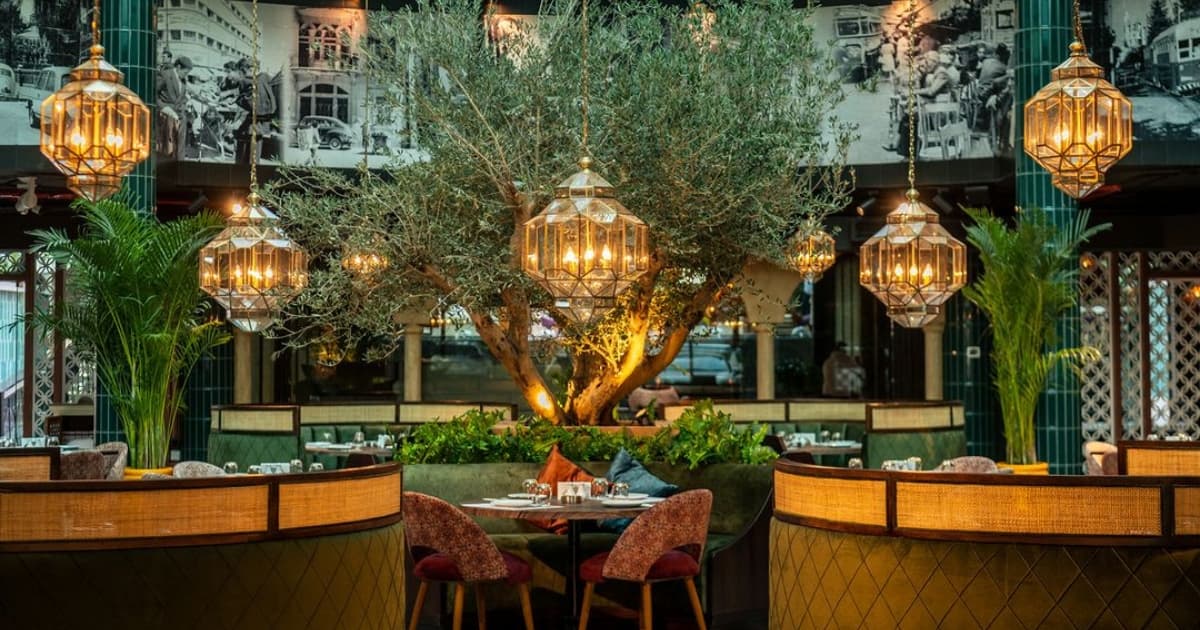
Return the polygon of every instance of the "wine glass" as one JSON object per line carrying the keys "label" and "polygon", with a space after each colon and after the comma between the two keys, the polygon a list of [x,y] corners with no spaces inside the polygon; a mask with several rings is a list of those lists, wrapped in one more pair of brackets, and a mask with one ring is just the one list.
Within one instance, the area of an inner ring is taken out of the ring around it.
{"label": "wine glass", "polygon": [[549,504],[553,493],[553,487],[548,483],[537,483],[535,487],[533,500],[535,505],[545,505]]}
{"label": "wine glass", "polygon": [[612,484],[612,495],[617,498],[623,498],[628,497],[629,491],[629,484],[625,482],[616,482]]}
{"label": "wine glass", "polygon": [[321,441],[328,443],[332,443],[334,439],[334,435],[332,431],[321,431]]}
{"label": "wine glass", "polygon": [[293,459],[289,462],[289,473],[300,473],[304,471],[303,461],[297,458]]}
{"label": "wine glass", "polygon": [[319,462],[313,462],[309,467],[309,472],[320,472],[324,471],[323,463]]}
{"label": "wine glass", "polygon": [[524,498],[534,498],[537,487],[539,483],[537,479],[529,478],[522,481],[522,492],[527,496]]}
{"label": "wine glass", "polygon": [[595,477],[591,483],[591,498],[603,497],[608,494],[610,487],[609,481],[603,477]]}
{"label": "wine glass", "polygon": [[857,457],[853,457],[848,460],[848,469],[863,469],[863,460]]}
{"label": "wine glass", "polygon": [[251,475],[258,475],[262,474],[262,469],[261,465],[256,464],[254,465],[250,465],[247,470],[247,473]]}
{"label": "wine glass", "polygon": [[358,431],[354,433],[353,440],[353,446],[356,448],[362,448],[365,443],[365,435],[363,431]]}
{"label": "wine glass", "polygon": [[224,463],[223,468],[226,475],[236,475],[238,472],[238,465],[236,461],[229,461]]}

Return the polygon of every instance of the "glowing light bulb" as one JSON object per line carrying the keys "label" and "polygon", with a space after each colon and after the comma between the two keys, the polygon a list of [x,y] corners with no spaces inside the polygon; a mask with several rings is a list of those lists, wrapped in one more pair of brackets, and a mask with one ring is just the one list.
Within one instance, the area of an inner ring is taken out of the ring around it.
{"label": "glowing light bulb", "polygon": [[1094,145],[1099,143],[1103,140],[1104,136],[1103,132],[1099,130],[1095,130],[1088,135],[1088,143]]}
{"label": "glowing light bulb", "polygon": [[563,262],[566,266],[573,267],[578,264],[579,261],[577,255],[571,247],[568,247],[562,258]]}
{"label": "glowing light bulb", "polygon": [[933,271],[931,265],[927,264],[922,271],[921,276],[922,284],[926,285],[931,283],[933,279]]}
{"label": "glowing light bulb", "polygon": [[117,149],[123,148],[124,140],[123,135],[118,131],[114,132],[109,132],[106,136],[106,142],[107,146]]}
{"label": "glowing light bulb", "polygon": [[904,276],[904,269],[901,264],[897,263],[893,272],[893,279],[903,280]]}
{"label": "glowing light bulb", "polygon": [[70,139],[71,145],[77,150],[85,147],[87,142],[86,138],[82,133],[78,125],[77,125],[71,130]]}
{"label": "glowing light bulb", "polygon": [[589,248],[584,251],[584,260],[589,263],[593,261],[595,257],[595,253],[593,249]]}
{"label": "glowing light bulb", "polygon": [[611,263],[613,256],[611,251],[607,244],[602,248],[601,255],[601,260],[605,263]]}

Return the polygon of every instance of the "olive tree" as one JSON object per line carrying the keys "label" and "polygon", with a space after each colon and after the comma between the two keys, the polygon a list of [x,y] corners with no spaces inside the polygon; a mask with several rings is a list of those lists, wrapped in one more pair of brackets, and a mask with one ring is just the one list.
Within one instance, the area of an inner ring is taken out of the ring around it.
{"label": "olive tree", "polygon": [[[585,67],[580,6],[575,2],[550,2],[536,19],[496,43],[486,33],[477,0],[421,0],[414,9],[372,15],[368,70],[375,84],[386,86],[392,121],[405,120],[420,146],[420,159],[397,159],[383,169],[342,172],[324,169],[286,170],[271,193],[292,235],[325,263],[312,272],[310,288],[290,307],[285,328],[296,344],[331,338],[347,344],[368,338],[385,348],[400,337],[405,312],[433,300],[461,305],[481,338],[537,413],[559,423],[599,424],[629,392],[653,378],[675,358],[690,332],[729,291],[751,260],[783,261],[788,237],[813,229],[829,213],[843,206],[852,181],[843,164],[850,131],[833,116],[842,96],[838,75],[825,52],[829,43],[815,40],[810,10],[793,10],[790,0],[759,0],[712,4],[704,11],[640,2],[589,7]],[[576,163],[585,153],[594,159],[593,169],[615,185],[619,199],[649,225],[652,251],[649,269],[600,322],[576,326],[554,307],[554,299],[521,272],[522,225],[549,203],[554,185],[578,170]],[[572,367],[561,395],[554,396],[539,368],[537,343],[529,337],[534,317],[552,316],[561,328],[555,342],[569,352]],[[388,266],[372,274],[351,273],[340,262],[365,250],[379,254]],[[583,104],[591,126],[586,148],[581,142]]]}

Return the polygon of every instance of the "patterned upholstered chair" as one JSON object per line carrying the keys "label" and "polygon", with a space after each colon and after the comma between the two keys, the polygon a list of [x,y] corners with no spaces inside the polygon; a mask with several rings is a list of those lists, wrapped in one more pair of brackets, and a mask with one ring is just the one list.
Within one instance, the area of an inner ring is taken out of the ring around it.
{"label": "patterned upholstered chair", "polygon": [[949,460],[953,467],[947,472],[964,473],[998,473],[999,469],[996,463],[990,458],[979,456],[963,456]]}
{"label": "patterned upholstered chair", "polygon": [[1084,447],[1085,453],[1086,475],[1113,475],[1118,474],[1117,467],[1117,460],[1118,446],[1098,441],[1088,441]]}
{"label": "patterned upholstered chair", "polygon": [[63,453],[60,458],[60,479],[67,480],[102,480],[107,478],[108,464],[103,453],[95,450],[84,450],[73,452]]}
{"label": "patterned upholstered chair", "polygon": [[173,467],[172,476],[176,478],[196,478],[220,476],[225,475],[224,470],[220,467],[206,462],[196,461],[185,461],[177,464]]}
{"label": "patterned upholstered chair", "polygon": [[700,560],[703,556],[713,499],[712,491],[699,489],[684,492],[669,498],[649,509],[633,521],[617,541],[611,551],[598,554],[584,561],[580,567],[580,576],[585,583],[579,629],[586,630],[593,596],[597,584],[606,580],[620,580],[639,583],[641,587],[640,627],[644,630],[652,629],[651,585],[656,582],[684,580],[698,629],[707,630],[694,579],[700,572]]}
{"label": "patterned upholstered chair", "polygon": [[128,444],[121,442],[107,442],[96,446],[96,450],[104,454],[108,465],[106,478],[110,480],[120,480],[123,478],[128,456]]}
{"label": "patterned upholstered chair", "polygon": [[468,516],[443,500],[417,492],[404,492],[403,497],[404,541],[414,561],[413,572],[420,583],[409,626],[410,630],[417,628],[429,583],[454,583],[453,629],[461,630],[466,586],[470,584],[475,586],[476,607],[482,629],[485,610],[481,583],[502,581],[518,587],[526,630],[534,630],[529,585],[532,575],[531,567],[522,559],[499,550],[479,525]]}

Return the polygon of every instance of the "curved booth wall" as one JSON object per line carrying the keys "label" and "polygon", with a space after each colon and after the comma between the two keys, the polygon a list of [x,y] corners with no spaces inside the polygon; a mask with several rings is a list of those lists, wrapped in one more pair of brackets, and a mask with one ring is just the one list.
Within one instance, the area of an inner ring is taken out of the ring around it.
{"label": "curved booth wall", "polygon": [[404,550],[401,519],[401,471],[396,463],[327,473],[142,481],[0,483],[0,628],[172,628],[221,629],[310,628],[380,629],[404,627]]}
{"label": "curved booth wall", "polygon": [[820,467],[779,460],[775,474],[776,504],[771,533],[770,576],[770,628],[782,630],[836,627],[984,628],[989,627],[1141,627],[1190,628],[1200,619],[1200,477],[1044,477],[852,470]]}

